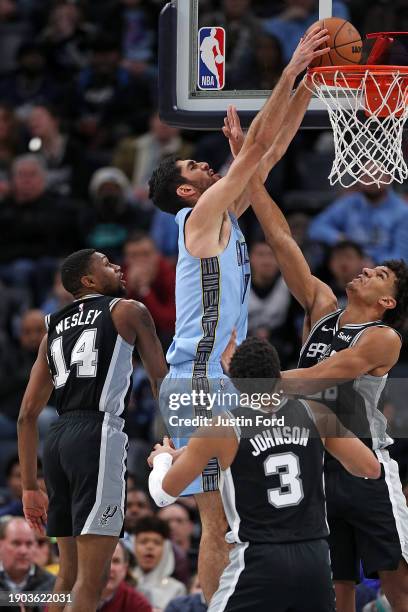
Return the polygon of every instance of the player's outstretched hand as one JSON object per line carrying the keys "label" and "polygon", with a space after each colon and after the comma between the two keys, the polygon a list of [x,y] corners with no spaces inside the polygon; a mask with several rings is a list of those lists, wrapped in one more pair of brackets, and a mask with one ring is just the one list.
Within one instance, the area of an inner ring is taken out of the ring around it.
{"label": "player's outstretched hand", "polygon": [[34,490],[24,490],[22,497],[24,516],[31,528],[38,534],[45,535],[45,527],[47,520],[48,498],[45,492],[40,489]]}
{"label": "player's outstretched hand", "polygon": [[222,130],[225,136],[229,141],[231,152],[234,158],[236,158],[240,151],[243,145],[245,138],[245,136],[241,126],[239,116],[237,112],[236,107],[229,105],[227,111],[227,115],[224,119],[224,126]]}
{"label": "player's outstretched hand", "polygon": [[163,444],[156,444],[153,450],[150,454],[147,460],[150,467],[153,468],[153,460],[158,454],[166,453],[170,454],[173,458],[173,464],[184,450],[185,450],[186,446],[176,450],[172,441],[169,437],[165,436],[163,439]]}
{"label": "player's outstretched hand", "polygon": [[329,52],[331,48],[325,46],[330,37],[327,29],[321,29],[320,26],[316,26],[305,36],[301,39],[288,65],[288,69],[293,70],[296,75],[297,75],[304,71],[314,59]]}

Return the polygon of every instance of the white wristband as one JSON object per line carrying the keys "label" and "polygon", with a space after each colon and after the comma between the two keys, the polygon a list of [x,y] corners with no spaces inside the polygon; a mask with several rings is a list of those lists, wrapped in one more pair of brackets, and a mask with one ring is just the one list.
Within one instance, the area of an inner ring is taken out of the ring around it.
{"label": "white wristband", "polygon": [[172,456],[168,453],[162,453],[153,458],[153,469],[149,477],[149,490],[150,494],[157,506],[162,507],[169,505],[175,502],[177,498],[170,495],[165,492],[162,487],[162,483],[165,476],[169,470],[172,464]]}

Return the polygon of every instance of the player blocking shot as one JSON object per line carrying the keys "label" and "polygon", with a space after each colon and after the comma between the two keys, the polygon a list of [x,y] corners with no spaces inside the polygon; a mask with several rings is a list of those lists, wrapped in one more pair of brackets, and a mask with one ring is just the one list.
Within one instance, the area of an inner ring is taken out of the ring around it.
{"label": "player blocking shot", "polygon": [[[235,545],[230,554],[230,562],[222,575],[219,587],[209,605],[209,612],[246,612],[272,609],[276,612],[335,612],[335,600],[331,574],[323,479],[323,460],[325,447],[356,477],[379,478],[380,464],[374,455],[362,442],[340,427],[328,409],[315,402],[284,398],[281,394],[278,405],[263,405],[261,410],[252,408],[251,400],[261,393],[272,398],[281,383],[279,358],[274,348],[268,342],[250,337],[239,346],[230,363],[230,374],[237,389],[249,397],[249,403],[226,415],[221,426],[216,426],[216,420],[190,440],[183,452],[173,450],[168,443],[156,446],[149,459],[154,468],[149,479],[150,492],[158,505],[163,506],[174,502],[181,491],[199,473],[210,457],[216,456],[221,466],[221,494],[230,530],[226,540]],[[328,437],[336,431],[340,431],[342,437]],[[280,419],[274,425],[272,419]]]}
{"label": "player blocking shot", "polygon": [[[18,440],[23,488],[23,506],[26,519],[37,533],[43,533],[46,523],[48,535],[57,537],[60,563],[55,592],[72,591],[73,602],[69,612],[92,612],[96,609],[109,572],[111,558],[123,529],[125,506],[127,440],[124,418],[132,384],[132,354],[136,346],[150,379],[153,392],[157,397],[159,381],[167,374],[167,368],[151,315],[141,303],[121,298],[125,293],[125,286],[120,266],[112,264],[105,255],[92,249],[85,249],[68,256],[61,266],[62,285],[76,298],[73,303],[46,317],[47,334],[42,341],[22,403],[18,423]],[[37,419],[53,391],[59,419],[50,428],[45,442],[43,458],[44,474],[49,501],[37,485]],[[57,609],[54,603],[48,610]]]}
{"label": "player blocking shot", "polygon": [[354,584],[360,580],[360,560],[366,576],[379,574],[383,590],[395,612],[408,611],[408,510],[403,493],[396,462],[390,459],[387,448],[393,441],[386,433],[387,422],[378,405],[390,370],[398,361],[401,348],[401,337],[397,330],[406,315],[408,304],[408,267],[405,261],[387,261],[374,268],[367,268],[347,286],[347,304],[344,310],[338,308],[336,299],[330,288],[313,275],[302,253],[293,238],[285,217],[265,189],[263,182],[267,171],[286,150],[290,133],[282,130],[273,148],[275,152],[265,157],[265,167],[251,181],[252,205],[264,231],[266,239],[274,252],[284,279],[289,289],[305,310],[304,344],[300,354],[299,369],[284,373],[285,389],[296,394],[319,394],[325,404],[335,411],[340,421],[365,443],[378,458],[382,466],[380,479],[369,483],[348,473],[331,457],[326,462],[326,489],[330,534],[329,538],[338,612],[353,612],[355,605]]}
{"label": "player blocking shot", "polygon": [[[204,161],[165,159],[154,172],[150,181],[150,192],[155,205],[164,211],[175,215],[179,230],[179,252],[176,280],[176,334],[167,355],[170,371],[160,390],[160,405],[165,422],[169,422],[169,398],[171,394],[193,391],[216,394],[226,392],[227,384],[220,362],[221,356],[235,327],[239,344],[246,338],[250,272],[249,262],[245,240],[237,221],[249,205],[246,188],[262,157],[274,140],[281,126],[296,78],[314,59],[329,51],[324,47],[327,40],[326,31],[317,27],[301,41],[272,94],[251,125],[244,145],[224,178],[217,175]],[[201,585],[208,602],[218,585],[219,577],[227,562],[228,548],[224,539],[226,522],[218,492],[219,466],[215,460],[211,460],[203,472],[184,494],[195,494],[201,518],[202,532],[198,568]],[[207,405],[194,406],[190,404],[189,417],[204,412],[208,417],[219,409],[217,405],[211,411]],[[185,445],[191,432],[170,430],[176,445]]]}

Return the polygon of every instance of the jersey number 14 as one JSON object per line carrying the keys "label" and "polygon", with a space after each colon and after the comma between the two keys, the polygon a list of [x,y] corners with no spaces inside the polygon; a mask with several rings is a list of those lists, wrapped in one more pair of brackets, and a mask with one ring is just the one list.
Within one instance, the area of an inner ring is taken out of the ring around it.
{"label": "jersey number 14", "polygon": [[[87,329],[82,332],[75,344],[72,350],[70,360],[70,366],[76,365],[76,374],[78,378],[91,378],[96,377],[97,372],[98,350],[95,348],[97,329]],[[56,373],[54,377],[54,385],[56,389],[64,386],[71,371],[67,367],[63,350],[62,337],[55,338],[50,346],[50,350],[53,360]]]}

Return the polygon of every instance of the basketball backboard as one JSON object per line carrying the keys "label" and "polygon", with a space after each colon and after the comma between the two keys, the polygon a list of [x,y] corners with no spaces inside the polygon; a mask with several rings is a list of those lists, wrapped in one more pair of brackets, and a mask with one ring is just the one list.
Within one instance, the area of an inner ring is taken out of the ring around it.
{"label": "basketball backboard", "polygon": [[[243,124],[246,128],[263,105],[272,88],[267,86],[267,79],[256,79],[252,65],[261,66],[266,60],[266,53],[274,53],[273,45],[280,47],[283,54],[282,65],[286,64],[303,31],[296,32],[296,27],[282,27],[278,17],[285,6],[285,0],[264,0],[273,8],[266,11],[267,16],[257,20],[260,34],[251,37],[251,27],[247,29],[246,40],[239,40],[243,52],[240,58],[228,27],[221,11],[209,13],[207,0],[172,0],[162,10],[159,25],[159,95],[160,115],[165,122],[178,127],[196,129],[220,129],[227,108],[231,103],[237,107]],[[306,21],[306,27],[318,19],[332,16],[354,19],[348,12],[347,4],[338,0],[317,0],[313,11],[313,0],[308,0],[312,8]],[[314,129],[329,127],[329,119],[323,104],[317,97],[313,97],[301,127]],[[208,43],[216,50],[208,62],[206,54]],[[365,58],[372,43],[365,41]],[[358,23],[363,40],[367,31]],[[248,10],[248,23],[256,22]],[[359,19],[370,28],[370,19]],[[230,51],[234,47],[234,58]]]}

